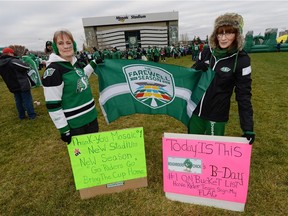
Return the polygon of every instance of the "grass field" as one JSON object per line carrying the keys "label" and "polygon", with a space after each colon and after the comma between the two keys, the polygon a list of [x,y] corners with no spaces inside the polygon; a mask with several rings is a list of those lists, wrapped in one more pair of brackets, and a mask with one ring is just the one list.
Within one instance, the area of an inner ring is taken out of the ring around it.
{"label": "grass field", "polygon": [[[252,63],[254,120],[255,124],[256,140],[253,145],[248,197],[245,209],[242,213],[209,207],[171,201],[166,198],[163,191],[161,138],[164,132],[183,133],[187,131],[183,124],[171,117],[162,115],[145,115],[137,114],[130,116],[122,117],[109,125],[107,125],[98,105],[100,131],[107,131],[125,128],[144,127],[147,168],[148,187],[111,194],[98,196],[87,200],[81,200],[78,191],[76,191],[66,145],[60,139],[59,134],[49,117],[45,105],[42,88],[36,88],[32,90],[34,100],[41,101],[40,105],[35,107],[38,117],[34,120],[18,120],[13,96],[0,78],[0,119],[0,147],[1,151],[0,160],[0,215],[6,216],[11,215],[33,215],[38,216],[47,215],[74,215],[83,216],[90,215],[153,216],[163,215],[172,216],[184,215],[201,216],[219,215],[224,216],[252,215],[257,216],[283,216],[288,214],[288,129],[287,114],[288,102],[287,98],[288,92],[288,52],[284,53],[260,53],[250,54]],[[233,96],[229,121],[226,131],[226,136],[241,136],[236,102]],[[190,67],[192,63],[190,55],[179,59],[168,58],[167,63]],[[96,101],[99,97],[97,79],[94,75],[91,79],[91,83]]]}

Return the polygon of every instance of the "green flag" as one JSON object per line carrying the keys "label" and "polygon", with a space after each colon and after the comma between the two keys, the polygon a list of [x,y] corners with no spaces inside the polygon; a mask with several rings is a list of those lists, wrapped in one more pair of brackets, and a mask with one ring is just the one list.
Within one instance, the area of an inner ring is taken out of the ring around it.
{"label": "green flag", "polygon": [[35,88],[36,87],[42,86],[40,75],[38,69],[37,63],[30,57],[32,56],[24,55],[26,56],[22,56],[22,60],[26,63],[29,64],[30,68],[29,73],[28,71],[28,75],[35,84]]}
{"label": "green flag", "polygon": [[114,121],[120,117],[137,113],[148,114],[166,114],[175,118],[182,122],[184,125],[188,126],[189,120],[198,103],[214,77],[214,71],[209,69],[207,72],[197,71],[195,69],[172,65],[141,61],[142,60],[115,60],[105,59],[104,63],[97,66],[96,72],[98,76],[100,97],[99,101],[102,111],[107,123]]}

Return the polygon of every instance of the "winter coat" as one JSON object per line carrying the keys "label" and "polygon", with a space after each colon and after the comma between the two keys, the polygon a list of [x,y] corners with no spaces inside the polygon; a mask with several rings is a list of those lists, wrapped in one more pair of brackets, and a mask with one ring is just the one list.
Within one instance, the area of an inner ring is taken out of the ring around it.
{"label": "winter coat", "polygon": [[13,56],[4,55],[0,57],[0,73],[10,92],[14,93],[19,92],[27,91],[31,89],[31,82],[28,75],[28,72],[30,68],[28,64],[25,63],[18,58]]}
{"label": "winter coat", "polygon": [[204,119],[217,122],[227,122],[229,118],[230,104],[230,100],[234,89],[238,107],[241,129],[244,131],[253,131],[253,110],[251,102],[251,85],[252,81],[251,76],[251,71],[250,58],[247,53],[243,50],[225,57],[217,60],[215,56],[212,55],[212,50],[208,47],[200,54],[199,61],[195,63],[192,67],[196,67],[200,62],[204,62],[212,68],[216,72],[213,80],[194,112],[196,114]]}

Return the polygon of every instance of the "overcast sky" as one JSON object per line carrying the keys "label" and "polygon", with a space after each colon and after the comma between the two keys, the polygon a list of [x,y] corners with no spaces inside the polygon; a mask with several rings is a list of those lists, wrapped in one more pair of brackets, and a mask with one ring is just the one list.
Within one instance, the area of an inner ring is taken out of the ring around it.
{"label": "overcast sky", "polygon": [[36,1],[6,1],[0,0],[0,47],[12,45],[22,45],[31,50],[38,50],[43,51],[45,46],[45,42],[52,39],[53,33],[57,30],[65,28],[71,31],[80,50],[85,40],[82,18],[91,17],[116,16],[125,15],[133,15],[162,12],[166,12],[179,11],[179,36],[182,34],[187,34],[190,40],[197,36],[204,40],[212,31],[215,18],[220,15],[227,12],[236,12],[240,14],[244,17],[244,35],[249,31],[253,31],[255,36],[259,34],[264,35],[266,28],[278,28],[278,31],[288,30],[288,0],[278,1],[253,1],[247,0],[237,1],[233,0],[217,1],[209,1],[205,0],[197,1],[171,1],[167,0],[123,1],[116,0],[112,1],[89,1],[85,0],[79,1],[44,1],[40,0]]}

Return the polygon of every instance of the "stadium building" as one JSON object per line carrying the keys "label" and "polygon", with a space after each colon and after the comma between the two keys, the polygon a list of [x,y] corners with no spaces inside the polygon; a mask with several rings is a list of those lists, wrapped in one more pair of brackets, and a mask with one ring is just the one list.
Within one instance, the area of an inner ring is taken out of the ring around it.
{"label": "stadium building", "polygon": [[88,47],[95,47],[101,50],[106,48],[109,49],[113,47],[117,47],[117,49],[124,50],[127,48],[135,48],[140,47],[144,48],[156,46],[159,47],[163,47],[178,43],[178,12],[164,12],[160,13],[136,14],[131,15],[98,17],[82,18],[83,27],[84,27],[85,36]]}

